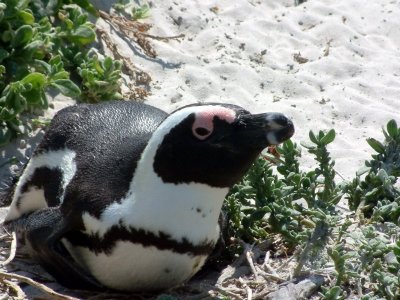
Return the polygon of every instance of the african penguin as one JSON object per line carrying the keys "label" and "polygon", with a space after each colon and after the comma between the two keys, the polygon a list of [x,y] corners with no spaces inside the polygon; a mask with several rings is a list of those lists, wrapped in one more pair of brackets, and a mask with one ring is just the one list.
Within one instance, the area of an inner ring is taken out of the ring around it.
{"label": "african penguin", "polygon": [[218,219],[223,201],[230,187],[239,181],[263,149],[269,145],[282,143],[294,134],[293,122],[280,113],[251,114],[237,105],[212,103],[186,106],[170,114],[143,103],[112,101],[100,104],[81,104],[66,108],[57,113],[14,188],[11,205],[4,223],[9,230],[22,232],[31,250],[32,256],[62,284],[71,288],[108,288],[130,291],[161,290],[173,287],[190,279],[202,266],[219,238]]}

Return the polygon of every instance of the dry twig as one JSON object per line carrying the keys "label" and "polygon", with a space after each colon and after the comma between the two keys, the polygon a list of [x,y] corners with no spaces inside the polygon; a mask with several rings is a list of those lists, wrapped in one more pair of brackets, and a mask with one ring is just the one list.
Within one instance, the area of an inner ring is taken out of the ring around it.
{"label": "dry twig", "polygon": [[[111,25],[117,31],[122,33],[138,45],[148,57],[154,58],[158,55],[150,43],[148,39],[152,39],[166,41],[173,39],[179,39],[185,36],[182,34],[175,36],[164,37],[152,35],[146,32],[151,28],[152,25],[130,20],[122,16],[115,15],[111,15],[103,11],[99,11],[100,17]],[[115,59],[120,59],[123,63],[123,72],[134,78],[136,87],[130,84],[129,88],[130,92],[124,97],[131,99],[143,99],[149,95],[148,91],[144,88],[136,86],[139,85],[148,85],[152,78],[145,72],[139,69],[127,58],[120,54],[118,47],[112,40],[107,32],[100,28],[97,28],[97,32],[107,46],[112,52]]]}
{"label": "dry twig", "polygon": [[331,43],[333,39],[330,39],[327,43],[323,53],[324,56],[328,56],[330,51]]}
{"label": "dry twig", "polygon": [[258,272],[261,276],[267,280],[272,280],[278,283],[281,283],[286,281],[286,280],[280,277],[276,273],[274,274],[268,273],[264,271],[259,267],[257,265]]}
{"label": "dry twig", "polygon": [[233,298],[234,299],[242,300],[242,297],[241,296],[234,293],[229,290],[231,289],[221,287],[219,286],[214,287],[220,292],[223,294],[225,294]]}
{"label": "dry twig", "polygon": [[7,280],[3,280],[3,282],[13,290],[15,291],[16,295],[15,299],[21,300],[26,299],[26,296],[22,289],[19,286],[19,285],[14,282]]}
{"label": "dry twig", "polygon": [[128,84],[129,89],[129,93],[124,95],[125,98],[136,100],[139,99],[143,99],[149,95],[146,89],[136,86],[139,85],[148,85],[152,80],[149,74],[138,68],[132,63],[130,59],[124,56],[119,52],[118,47],[112,40],[108,33],[104,30],[98,27],[96,30],[98,34],[112,53],[114,58],[122,61],[122,71],[135,81]]}
{"label": "dry twig", "polygon": [[301,55],[300,51],[299,53],[295,53],[293,56],[294,59],[297,63],[302,64],[303,64],[309,61],[307,58],[301,56]]}
{"label": "dry twig", "polygon": [[257,293],[253,295],[253,300],[264,299],[265,299],[268,294],[271,293],[271,290],[267,288],[267,289],[262,290],[262,291]]}
{"label": "dry twig", "polygon": [[246,258],[249,265],[255,277],[255,280],[258,281],[259,279],[259,277],[257,273],[256,269],[254,265],[253,260],[251,256],[252,253],[251,250],[252,247],[249,248],[251,249],[247,249],[245,250],[246,254]]}
{"label": "dry twig", "polygon": [[11,262],[15,257],[16,253],[17,243],[16,233],[14,232],[12,232],[12,236],[11,234],[12,240],[10,248],[10,252],[9,256],[5,261],[1,262],[0,261],[0,265],[2,265],[4,266]]}
{"label": "dry twig", "polygon": [[262,267],[272,274],[274,277],[279,278],[278,274],[277,273],[274,268],[271,267],[268,262],[269,262],[270,255],[270,251],[267,251],[266,254],[266,256],[263,264]]}
{"label": "dry twig", "polygon": [[52,299],[61,300],[78,300],[78,298],[73,297],[61,294],[57,292],[43,284],[39,283],[32,279],[25,276],[20,275],[11,273],[7,273],[0,271],[0,279],[12,279],[20,281],[30,285],[40,290],[46,294],[52,297]]}
{"label": "dry twig", "polygon": [[247,294],[247,300],[251,300],[253,299],[253,295],[252,290],[251,288],[247,286],[246,288]]}
{"label": "dry twig", "polygon": [[99,11],[101,18],[109,22],[112,26],[117,27],[118,31],[124,33],[127,37],[131,38],[134,42],[138,44],[147,56],[154,58],[158,55],[147,39],[148,38],[159,40],[167,41],[173,39],[179,39],[184,37],[183,34],[175,36],[165,37],[157,36],[146,33],[151,27],[151,25],[129,20],[121,16],[111,15],[103,11]]}

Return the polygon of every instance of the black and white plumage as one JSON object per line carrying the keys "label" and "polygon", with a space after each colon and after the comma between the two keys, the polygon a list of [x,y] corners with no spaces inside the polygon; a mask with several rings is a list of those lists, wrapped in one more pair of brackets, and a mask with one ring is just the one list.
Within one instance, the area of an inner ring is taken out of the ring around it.
{"label": "black and white plumage", "polygon": [[223,201],[230,187],[240,180],[255,159],[266,146],[280,143],[293,135],[294,127],[290,120],[278,113],[252,114],[238,106],[226,104],[210,104],[186,106],[170,114],[148,105],[130,102],[117,101],[94,105],[77,105],[61,110],[55,117],[15,187],[11,206],[5,221],[6,227],[24,232],[33,256],[58,280],[66,286],[81,288],[104,286],[120,290],[158,290],[173,287],[191,278],[202,266],[219,238],[218,219]]}

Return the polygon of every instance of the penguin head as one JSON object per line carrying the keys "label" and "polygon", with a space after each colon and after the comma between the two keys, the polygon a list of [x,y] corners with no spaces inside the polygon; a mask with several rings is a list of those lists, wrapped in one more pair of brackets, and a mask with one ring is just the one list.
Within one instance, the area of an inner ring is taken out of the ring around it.
{"label": "penguin head", "polygon": [[200,183],[215,187],[231,187],[240,180],[263,149],[270,145],[276,145],[290,138],[294,133],[293,123],[281,113],[272,113],[252,114],[241,107],[229,104],[209,104],[186,106],[170,114],[160,125],[154,133],[150,142],[156,144],[153,165],[154,170],[164,183],[182,184]]}

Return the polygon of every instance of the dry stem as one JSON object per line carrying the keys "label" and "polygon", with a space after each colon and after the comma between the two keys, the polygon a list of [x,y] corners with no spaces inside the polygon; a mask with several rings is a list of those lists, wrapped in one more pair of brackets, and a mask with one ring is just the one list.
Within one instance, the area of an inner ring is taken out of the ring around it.
{"label": "dry stem", "polygon": [[78,298],[73,297],[65,295],[63,295],[57,292],[43,284],[39,283],[32,279],[21,275],[11,273],[7,273],[0,271],[0,279],[12,279],[20,281],[35,287],[48,295],[52,297],[52,299],[63,300],[78,300]]}
{"label": "dry stem", "polygon": [[251,256],[252,252],[251,253],[251,248],[245,250],[246,254],[246,258],[249,265],[255,277],[255,280],[258,281],[259,279],[259,277],[257,273],[256,269],[254,265],[253,260]]}
{"label": "dry stem", "polygon": [[14,290],[16,294],[16,298],[15,299],[21,300],[26,299],[26,295],[25,294],[19,286],[14,282],[7,280],[2,281],[7,285],[13,290]]}
{"label": "dry stem", "polygon": [[165,37],[157,36],[146,33],[151,27],[151,25],[133,21],[127,19],[121,16],[111,15],[103,11],[99,11],[101,18],[109,22],[113,27],[117,27],[118,31],[124,33],[127,37],[131,38],[134,42],[138,44],[147,56],[154,58],[158,55],[147,39],[148,38],[159,40],[167,41],[173,39],[179,39],[184,37],[183,34],[175,36]]}
{"label": "dry stem", "polygon": [[0,264],[4,266],[11,262],[15,257],[16,253],[17,244],[17,240],[15,232],[12,232],[12,240],[10,248],[10,252],[9,256],[5,261],[1,262],[0,263]]}

